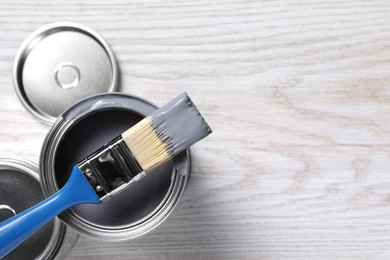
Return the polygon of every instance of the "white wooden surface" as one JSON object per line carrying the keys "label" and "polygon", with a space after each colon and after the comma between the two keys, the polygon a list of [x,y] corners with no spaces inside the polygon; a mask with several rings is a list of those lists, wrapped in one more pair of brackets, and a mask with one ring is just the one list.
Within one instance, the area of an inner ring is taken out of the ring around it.
{"label": "white wooden surface", "polygon": [[121,91],[142,96],[161,105],[182,91],[187,91],[194,99],[214,130],[214,135],[193,147],[193,168],[191,181],[182,201],[171,217],[153,233],[133,241],[109,243],[82,237],[65,259],[73,259],[390,259],[390,2],[358,0],[330,1],[273,1],[211,0],[184,1],[170,0],[62,1],[0,1],[0,156],[18,156],[38,161],[41,146],[49,127],[32,118],[19,103],[12,87],[12,69],[14,56],[20,44],[28,34],[42,25],[56,21],[76,21],[90,26],[99,32],[111,45],[118,59],[121,75],[120,83]]}

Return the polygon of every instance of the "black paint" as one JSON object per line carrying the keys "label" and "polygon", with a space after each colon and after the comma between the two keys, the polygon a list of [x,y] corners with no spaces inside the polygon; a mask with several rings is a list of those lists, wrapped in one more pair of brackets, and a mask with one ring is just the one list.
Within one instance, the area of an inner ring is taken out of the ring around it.
{"label": "black paint", "polygon": [[[14,209],[17,214],[31,207],[45,199],[38,181],[32,177],[16,170],[0,170],[0,205],[7,205]],[[55,222],[51,221],[36,232],[5,257],[2,260],[6,260],[35,259],[38,255],[44,251],[48,244],[52,235]],[[4,210],[0,210],[0,222],[12,216],[9,211]]]}
{"label": "black paint", "polygon": [[[123,225],[129,225],[143,218],[156,209],[158,205],[162,202],[167,192],[171,182],[171,175],[173,166],[172,161],[158,168],[140,181],[136,183],[128,189],[107,201],[99,205],[86,204],[77,206],[73,208],[79,216],[95,224],[111,227]],[[57,184],[61,187],[66,183],[73,166],[79,162],[84,158],[135,124],[143,118],[139,115],[127,110],[109,109],[111,110],[99,111],[89,115],[78,122],[65,134],[58,147],[55,159],[55,173]]]}
{"label": "black paint", "polygon": [[212,130],[204,119],[195,105],[186,93],[183,93],[170,101],[159,109],[151,114],[153,128],[158,135],[160,139],[168,143],[168,151],[172,157],[183,151],[200,140],[211,134]]}

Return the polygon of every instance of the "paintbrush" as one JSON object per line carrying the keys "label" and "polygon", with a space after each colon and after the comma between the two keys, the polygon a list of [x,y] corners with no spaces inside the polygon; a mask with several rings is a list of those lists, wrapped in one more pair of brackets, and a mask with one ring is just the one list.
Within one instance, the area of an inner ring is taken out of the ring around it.
{"label": "paintbrush", "polygon": [[198,141],[209,135],[212,131],[186,93],[183,93],[160,108],[83,160],[74,167],[69,179],[62,189],[47,199],[27,210],[5,221],[0,224],[0,258],[6,255],[37,230],[53,218],[65,210],[75,205],[87,203],[99,204],[114,196],[142,178],[159,166],[170,160],[176,155]]}

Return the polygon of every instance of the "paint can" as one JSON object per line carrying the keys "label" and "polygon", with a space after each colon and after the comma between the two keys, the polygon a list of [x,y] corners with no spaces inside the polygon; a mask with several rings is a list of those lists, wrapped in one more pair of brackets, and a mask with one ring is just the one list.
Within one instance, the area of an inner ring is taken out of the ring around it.
{"label": "paint can", "polygon": [[[34,163],[26,160],[11,158],[0,158],[0,222],[6,220],[14,215],[23,211],[38,203],[44,199],[44,195],[41,188],[39,180],[38,166]],[[78,238],[78,234],[65,226],[58,218],[55,218],[30,237],[4,258],[4,260],[37,259],[41,260],[46,259],[61,259],[72,247]]]}
{"label": "paint can", "polygon": [[[85,99],[74,105],[58,117],[47,136],[42,147],[40,158],[40,169],[41,185],[46,196],[50,196],[59,190],[66,182],[73,166],[95,150],[123,132],[157,109],[157,106],[146,100],[138,97],[119,93],[106,93],[96,95]],[[125,240],[138,237],[151,231],[162,223],[173,210],[179,201],[187,185],[190,172],[190,157],[188,149],[177,156],[171,161],[159,167],[128,189],[100,205],[85,204],[76,206],[66,211],[59,216],[66,224],[81,233],[94,238],[114,240]]]}

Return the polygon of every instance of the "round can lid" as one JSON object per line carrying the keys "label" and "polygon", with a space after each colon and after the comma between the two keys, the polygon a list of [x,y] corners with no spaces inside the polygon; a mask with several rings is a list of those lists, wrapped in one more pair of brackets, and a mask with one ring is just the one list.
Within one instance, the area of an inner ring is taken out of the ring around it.
{"label": "round can lid", "polygon": [[[0,222],[1,222],[33,206],[41,201],[45,199],[39,181],[38,167],[32,162],[9,158],[0,158]],[[5,260],[20,259],[53,259],[61,247],[66,227],[56,218],[40,229],[11,252],[4,258]]]}
{"label": "round can lid", "polygon": [[107,43],[97,32],[86,26],[77,23],[67,22],[60,22],[43,26],[28,36],[19,49],[15,58],[13,73],[14,86],[17,94],[23,105],[34,115],[45,123],[53,123],[57,117],[69,107],[78,101],[88,96],[99,93],[115,91],[118,79],[118,69],[114,54]]}

